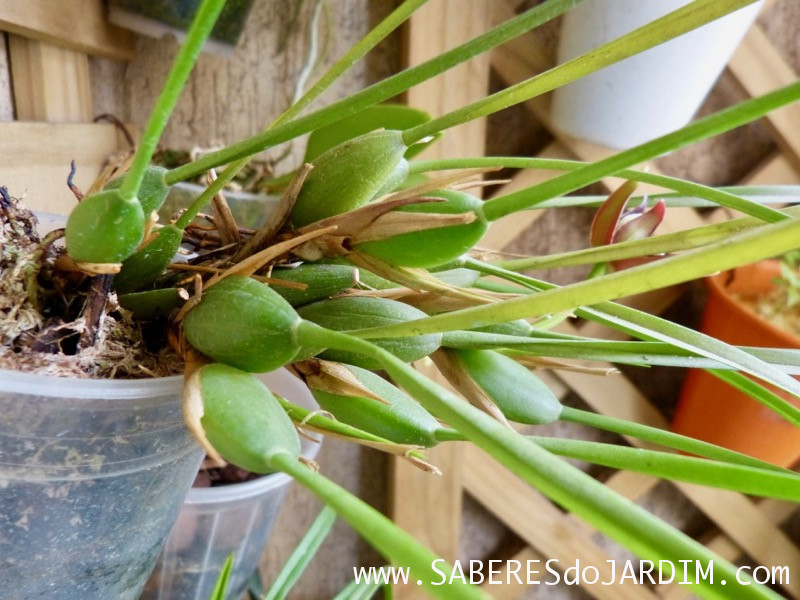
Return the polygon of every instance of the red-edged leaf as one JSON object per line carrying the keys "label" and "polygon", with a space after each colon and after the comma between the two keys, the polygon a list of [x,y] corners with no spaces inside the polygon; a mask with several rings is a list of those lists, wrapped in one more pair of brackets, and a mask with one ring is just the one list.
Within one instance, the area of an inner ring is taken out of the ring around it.
{"label": "red-edged leaf", "polygon": [[651,236],[663,219],[665,215],[665,204],[664,200],[659,200],[653,207],[648,210],[637,215],[630,219],[623,219],[624,221],[614,233],[612,243],[616,243],[633,240],[643,239]]}
{"label": "red-edged leaf", "polygon": [[611,193],[604,203],[599,207],[595,215],[591,226],[590,235],[590,242],[591,246],[600,246],[612,243],[617,224],[628,200],[639,184],[632,181],[625,181],[618,189]]}

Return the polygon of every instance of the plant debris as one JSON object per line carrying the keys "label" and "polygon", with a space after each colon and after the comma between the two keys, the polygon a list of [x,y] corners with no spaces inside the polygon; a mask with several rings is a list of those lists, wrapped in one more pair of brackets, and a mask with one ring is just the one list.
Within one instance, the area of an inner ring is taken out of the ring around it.
{"label": "plant debris", "polygon": [[[37,232],[38,221],[32,211],[20,200],[9,196],[4,187],[0,189],[0,368],[51,375],[87,378],[139,378],[179,374],[182,369],[182,360],[163,343],[159,344],[153,339],[155,330],[136,323],[128,312],[118,306],[115,293],[108,293],[104,276],[90,278],[74,271],[64,254],[63,245],[55,243],[61,236],[60,230],[42,239]],[[99,295],[90,293],[93,284],[98,287]],[[91,310],[84,310],[87,299],[91,299]],[[88,321],[86,314],[93,315]]]}

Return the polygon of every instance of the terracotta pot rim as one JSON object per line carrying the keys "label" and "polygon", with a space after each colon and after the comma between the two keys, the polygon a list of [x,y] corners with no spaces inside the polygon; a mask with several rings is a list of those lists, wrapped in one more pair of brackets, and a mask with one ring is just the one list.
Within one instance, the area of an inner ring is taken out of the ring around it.
{"label": "terracotta pot rim", "polygon": [[706,286],[712,296],[720,302],[738,318],[756,322],[773,335],[782,340],[785,345],[791,347],[800,347],[800,337],[775,325],[743,305],[730,291],[727,286],[737,272],[748,271],[775,271],[777,276],[779,261],[776,259],[769,259],[740,267],[705,278]]}

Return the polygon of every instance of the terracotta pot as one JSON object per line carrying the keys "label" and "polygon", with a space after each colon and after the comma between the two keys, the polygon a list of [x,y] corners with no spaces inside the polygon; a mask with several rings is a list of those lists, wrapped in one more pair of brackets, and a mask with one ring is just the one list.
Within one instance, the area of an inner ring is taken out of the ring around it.
{"label": "terracotta pot", "polygon": [[[800,459],[800,429],[789,423],[756,401],[703,370],[690,370],[684,384],[673,424],[673,431],[713,443],[786,467],[790,466]],[[778,261],[764,261],[719,274],[706,280],[709,296],[700,327],[701,331],[730,344],[766,347],[800,348],[800,337],[783,330],[765,320],[740,303],[733,295],[756,296],[769,290],[779,273]],[[782,392],[776,393],[800,406],[799,401]]]}

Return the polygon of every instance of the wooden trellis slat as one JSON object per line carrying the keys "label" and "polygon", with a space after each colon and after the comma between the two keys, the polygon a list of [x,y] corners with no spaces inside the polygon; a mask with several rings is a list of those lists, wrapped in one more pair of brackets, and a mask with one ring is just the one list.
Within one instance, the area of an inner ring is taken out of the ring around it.
{"label": "wooden trellis slat", "polygon": [[[728,68],[747,92],[752,96],[759,96],[789,84],[797,80],[797,75],[792,68],[773,45],[761,27],[756,24],[750,29],[728,64]],[[781,148],[785,159],[800,170],[800,106],[796,103],[769,114],[765,120],[772,130],[774,140]]]}
{"label": "wooden trellis slat", "polygon": [[4,141],[0,154],[3,166],[1,184],[7,186],[12,195],[24,196],[32,209],[65,215],[74,205],[75,199],[66,184],[72,159],[76,165],[75,184],[84,191],[89,187],[110,155],[124,147],[126,143],[113,125],[92,123],[93,113],[87,53],[126,59],[133,56],[133,37],[129,32],[107,25],[102,0],[60,0],[57,7],[47,0],[29,0],[25,2],[0,1],[0,30],[8,32],[9,61],[17,122],[0,123],[0,133]]}
{"label": "wooden trellis slat", "polygon": [[0,30],[18,35],[26,38],[50,43],[84,53],[125,60],[132,59],[134,52],[134,36],[128,31],[108,24],[105,17],[105,10],[102,0],[26,0],[22,1],[6,0],[0,3]]}
{"label": "wooden trellis slat", "polygon": [[[393,457],[390,479],[390,512],[395,521],[442,556],[454,561],[458,554],[462,495],[460,446],[448,443],[430,453],[430,458],[442,471],[442,477],[435,478]],[[484,31],[488,26],[483,0],[445,0],[429,3],[414,14],[407,25],[407,64],[415,65]],[[412,105],[439,115],[485,96],[488,86],[488,57],[479,57],[469,63],[458,67],[409,91],[406,100]],[[456,128],[426,152],[427,158],[483,155],[486,122],[478,121]],[[404,600],[428,597],[418,586],[411,584],[397,590],[397,597]],[[427,359],[417,367],[440,384],[448,385]]]}
{"label": "wooden trellis slat", "polygon": [[91,122],[93,115],[88,56],[84,53],[48,43],[13,35],[8,35],[9,53],[16,117],[21,121],[69,122]]}
{"label": "wooden trellis slat", "polygon": [[86,190],[98,174],[109,155],[123,147],[125,143],[114,126],[109,124],[8,122],[0,124],[0,136],[4,140],[0,153],[2,165],[2,180],[0,184],[6,186],[12,195],[18,197],[25,195],[26,202],[35,210],[57,214],[67,214],[77,201],[66,185],[71,159],[76,161],[76,172],[75,183],[81,189]]}

